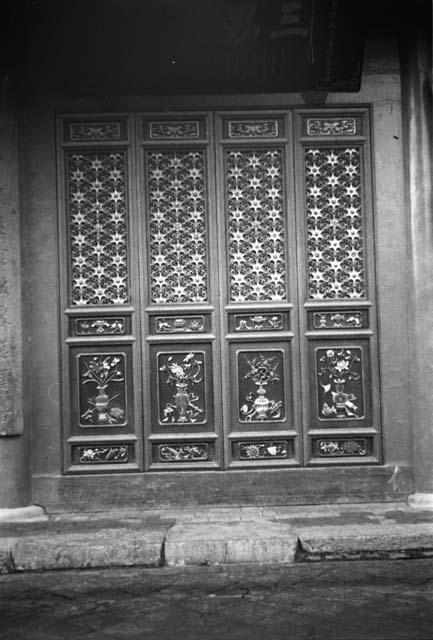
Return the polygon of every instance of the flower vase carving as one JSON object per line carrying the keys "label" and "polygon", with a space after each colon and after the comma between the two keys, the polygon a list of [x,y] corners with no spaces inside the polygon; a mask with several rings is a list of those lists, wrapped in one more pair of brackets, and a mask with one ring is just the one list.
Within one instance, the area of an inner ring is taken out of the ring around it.
{"label": "flower vase carving", "polygon": [[361,381],[361,359],[357,353],[360,349],[342,349],[338,350],[328,349],[324,355],[319,357],[319,363],[318,376],[321,381],[320,385],[322,389],[322,399],[321,414],[326,418],[351,418],[360,419],[360,412],[359,399],[352,389],[348,390],[347,385]]}
{"label": "flower vase carving", "polygon": [[247,359],[249,370],[243,377],[244,380],[251,380],[257,386],[256,395],[252,392],[248,393],[243,404],[240,408],[240,413],[243,419],[247,421],[263,421],[275,419],[279,419],[281,415],[283,402],[272,400],[268,398],[266,388],[269,384],[273,384],[281,380],[278,372],[279,364],[276,358],[266,357],[262,354],[260,354],[251,359]]}
{"label": "flower vase carving", "polygon": [[173,396],[173,402],[166,402],[163,411],[162,422],[181,423],[195,423],[204,413],[204,408],[198,406],[199,396],[191,390],[189,390],[192,385],[196,385],[202,383],[202,370],[203,360],[196,357],[199,354],[189,353],[180,361],[174,360],[173,356],[169,356],[167,360],[167,364],[162,365],[159,369],[161,373],[165,374],[166,383],[175,387],[176,392]]}
{"label": "flower vase carving", "polygon": [[87,409],[81,414],[81,418],[84,422],[98,426],[118,424],[122,422],[125,414],[125,409],[119,406],[115,406],[111,403],[120,396],[119,394],[109,395],[108,390],[110,386],[115,383],[121,383],[125,380],[123,372],[123,359],[117,356],[97,356],[90,358],[83,356],[85,368],[81,375],[82,385],[92,384],[96,385],[97,395],[87,397]]}

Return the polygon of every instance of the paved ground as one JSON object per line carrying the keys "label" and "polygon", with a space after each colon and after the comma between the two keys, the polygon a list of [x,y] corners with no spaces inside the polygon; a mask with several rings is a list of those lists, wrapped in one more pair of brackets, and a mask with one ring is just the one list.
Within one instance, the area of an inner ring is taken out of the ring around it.
{"label": "paved ground", "polygon": [[144,568],[16,573],[0,576],[0,640],[320,640],[433,640],[433,559],[412,560],[302,563],[286,566],[231,565],[222,567]]}

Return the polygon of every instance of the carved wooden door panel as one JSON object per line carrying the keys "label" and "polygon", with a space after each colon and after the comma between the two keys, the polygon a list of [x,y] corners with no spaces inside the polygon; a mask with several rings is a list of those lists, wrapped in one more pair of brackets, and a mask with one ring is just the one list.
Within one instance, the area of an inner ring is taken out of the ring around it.
{"label": "carved wooden door panel", "polygon": [[65,471],[72,473],[147,470],[152,471],[259,468],[380,462],[380,409],[377,359],[368,109],[352,109],[210,112],[59,119],[61,239],[62,260],[68,267],[63,276],[64,412]]}
{"label": "carved wooden door panel", "polygon": [[147,257],[142,262],[143,290],[143,335],[147,336],[145,352],[144,387],[150,390],[145,416],[148,438],[146,464],[152,469],[221,468],[221,449],[219,321],[218,264],[214,178],[212,124],[210,114],[194,114],[171,119],[157,114],[140,118],[139,126],[142,198],[140,212],[144,233],[142,248]]}
{"label": "carved wooden door panel", "polygon": [[223,378],[226,382],[224,423],[225,427],[225,461],[230,468],[299,465],[302,448],[300,437],[300,396],[296,264],[296,234],[291,141],[289,137],[291,129],[289,114],[279,112],[271,114],[219,114],[216,121],[218,156],[218,202],[220,225],[220,251]]}

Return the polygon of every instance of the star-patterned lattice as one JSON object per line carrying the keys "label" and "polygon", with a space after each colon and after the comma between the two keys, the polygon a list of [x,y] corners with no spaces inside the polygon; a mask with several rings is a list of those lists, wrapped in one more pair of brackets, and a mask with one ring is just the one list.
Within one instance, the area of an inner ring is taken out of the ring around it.
{"label": "star-patterned lattice", "polygon": [[70,269],[71,277],[71,304],[76,305],[122,305],[128,303],[127,222],[125,175],[126,158],[123,153],[112,152],[100,153],[70,153],[67,159],[67,180],[69,212]]}
{"label": "star-patterned lattice", "polygon": [[151,301],[156,304],[198,303],[208,301],[207,274],[207,245],[204,153],[200,151],[178,151],[176,152],[149,152],[147,158],[147,185],[149,197],[150,235],[150,267]]}
{"label": "star-patterned lattice", "polygon": [[281,301],[286,299],[286,290],[284,214],[282,200],[282,151],[277,149],[269,150],[258,149],[254,150],[231,150],[226,153],[226,175],[229,259],[230,301],[235,303],[250,302]]}
{"label": "star-patterned lattice", "polygon": [[364,249],[360,155],[359,148],[328,147],[324,148],[308,148],[305,154],[308,249],[308,278],[309,298],[314,299],[356,299],[365,297]]}

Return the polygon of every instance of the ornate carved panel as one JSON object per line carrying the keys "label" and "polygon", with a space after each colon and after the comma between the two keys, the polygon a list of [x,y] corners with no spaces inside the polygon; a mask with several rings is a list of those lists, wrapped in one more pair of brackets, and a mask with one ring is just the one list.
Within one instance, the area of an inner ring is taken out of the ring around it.
{"label": "ornate carved panel", "polygon": [[76,446],[72,446],[72,460],[73,464],[100,464],[123,464],[129,462],[133,457],[133,445],[126,443],[124,444],[111,444]]}
{"label": "ornate carved panel", "polygon": [[316,364],[319,419],[324,420],[361,420],[364,416],[364,393],[363,382],[362,349],[357,347],[340,347],[329,349],[320,348],[316,350]]}
{"label": "ornate carved panel", "polygon": [[110,335],[124,335],[130,332],[128,318],[120,316],[112,317],[105,316],[103,317],[84,317],[71,319],[72,325],[72,333],[76,336],[91,336],[95,335],[99,336]]}
{"label": "ornate carved panel", "polygon": [[206,361],[206,354],[202,351],[188,351],[190,352],[159,353],[157,358],[158,366],[158,393],[159,423],[167,425],[187,425],[205,423],[207,419],[207,403],[205,377]]}
{"label": "ornate carved panel", "polygon": [[284,386],[284,361],[283,352],[279,350],[253,351],[240,350],[237,354],[238,396],[238,418],[240,422],[267,422],[284,421],[286,412]]}
{"label": "ornate carved panel", "polygon": [[356,118],[312,118],[307,120],[307,135],[316,136],[350,135],[354,135],[357,133],[356,124]]}
{"label": "ornate carved panel", "polygon": [[149,135],[151,139],[186,139],[199,138],[200,132],[198,121],[161,121],[157,122],[149,122]]}
{"label": "ornate carved panel", "polygon": [[259,137],[263,138],[276,137],[278,136],[278,120],[233,120],[228,122],[228,132],[229,138],[254,138]]}
{"label": "ornate carved panel", "polygon": [[69,213],[69,244],[71,287],[71,304],[76,305],[123,305],[129,301],[128,284],[126,166],[126,158],[124,152],[68,153],[66,174],[67,182],[67,197]]}
{"label": "ornate carved panel", "polygon": [[209,444],[207,443],[167,443],[158,445],[158,458],[160,462],[203,462],[208,461],[210,457]]}
{"label": "ornate carved panel", "polygon": [[350,311],[332,311],[310,312],[309,315],[309,327],[316,330],[337,329],[362,329],[368,327],[368,312],[365,310],[358,311],[352,310]]}
{"label": "ornate carved panel", "polygon": [[313,441],[313,455],[326,458],[339,457],[364,457],[372,454],[372,439],[347,437],[345,438],[340,438],[321,438]]}
{"label": "ornate carved panel", "polygon": [[359,147],[324,147],[322,148],[308,148],[305,154],[308,255],[308,285],[309,297],[316,300],[327,299],[357,299],[366,297],[364,241],[362,201],[361,164],[361,155]]}
{"label": "ornate carved panel", "polygon": [[260,313],[256,314],[234,314],[233,321],[235,332],[247,332],[270,331],[280,331],[284,329],[284,317],[282,313]]}
{"label": "ornate carved panel", "polygon": [[79,396],[79,424],[83,427],[114,427],[125,426],[127,422],[126,362],[126,353],[104,353],[82,353],[77,355]]}
{"label": "ornate carved panel", "polygon": [[196,303],[206,302],[208,298],[206,205],[206,185],[204,152],[199,150],[184,151],[156,151],[147,153],[147,189],[149,196],[149,235],[151,302],[157,304]]}
{"label": "ornate carved panel", "polygon": [[201,315],[195,316],[168,316],[164,317],[158,316],[154,318],[154,324],[156,333],[162,334],[179,333],[201,333],[205,331],[206,327],[205,317]]}
{"label": "ornate carved panel", "polygon": [[291,453],[288,440],[265,440],[261,441],[255,440],[256,441],[240,442],[236,443],[237,454],[238,460],[261,460],[284,459],[291,457]]}
{"label": "ornate carved panel", "polygon": [[249,302],[281,301],[287,299],[285,252],[285,216],[283,206],[283,162],[282,151],[278,149],[241,149],[226,151],[226,181],[227,203],[230,301],[238,303]]}
{"label": "ornate carved panel", "polygon": [[121,126],[119,122],[96,122],[90,123],[78,122],[69,124],[69,139],[72,141],[115,141],[119,140],[123,137],[121,131]]}

